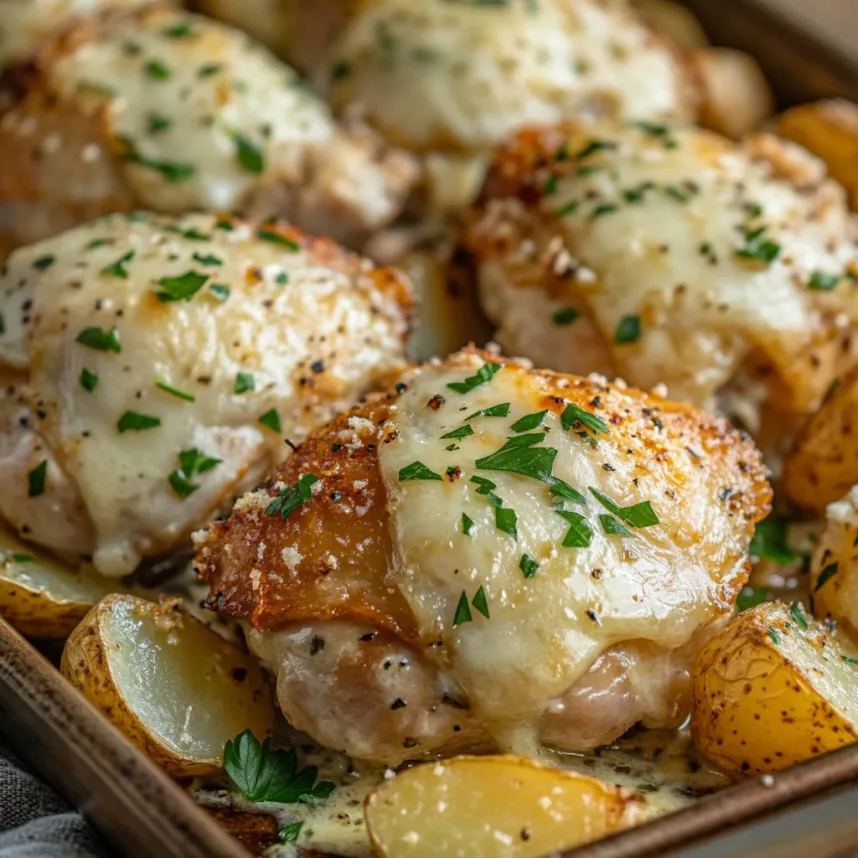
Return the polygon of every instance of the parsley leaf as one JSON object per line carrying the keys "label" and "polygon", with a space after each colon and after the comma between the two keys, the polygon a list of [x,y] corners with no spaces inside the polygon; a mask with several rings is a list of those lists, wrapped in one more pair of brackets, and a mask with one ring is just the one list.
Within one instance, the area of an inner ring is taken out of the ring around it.
{"label": "parsley leaf", "polygon": [[461,394],[465,394],[480,386],[489,382],[502,368],[502,364],[490,363],[485,363],[475,374],[467,378],[462,382],[456,382],[448,383],[447,387]]}
{"label": "parsley leaf", "polygon": [[517,521],[517,514],[512,508],[496,507],[495,516],[496,528],[512,537],[514,540],[518,540]]}
{"label": "parsley leaf", "polygon": [[266,228],[262,228],[257,231],[257,237],[261,240],[280,245],[286,248],[291,252],[297,252],[301,249],[299,243],[292,239],[274,230]]}
{"label": "parsley leaf", "polygon": [[194,252],[192,256],[193,260],[205,266],[217,266],[222,265],[223,261],[222,259],[211,254],[201,254],[198,252]]}
{"label": "parsley leaf", "polygon": [[735,251],[736,255],[741,258],[765,263],[767,265],[774,261],[779,255],[781,251],[781,245],[765,238],[766,225],[755,229],[746,229],[744,237],[746,243]]}
{"label": "parsley leaf", "polygon": [[55,261],[55,256],[51,255],[45,255],[38,258],[32,263],[34,268],[41,271],[45,270],[51,267]]}
{"label": "parsley leaf", "polygon": [[466,623],[471,622],[473,619],[468,601],[466,592],[462,591],[453,619],[453,627]]}
{"label": "parsley leaf", "polygon": [[319,481],[319,477],[313,474],[305,474],[300,476],[296,484],[285,487],[264,511],[268,515],[275,515],[279,513],[285,521],[295,510],[312,499],[312,486]]}
{"label": "parsley leaf", "polygon": [[631,532],[627,529],[616,519],[612,515],[600,514],[599,519],[606,534],[614,536],[631,536]]}
{"label": "parsley leaf", "polygon": [[580,311],[573,307],[567,307],[559,310],[552,314],[552,319],[555,325],[562,326],[566,326],[571,324],[580,317]]}
{"label": "parsley leaf", "polygon": [[216,283],[208,285],[209,290],[216,299],[221,303],[225,302],[229,297],[231,291],[229,285]]}
{"label": "parsley leaf", "polygon": [[790,608],[790,614],[798,626],[803,630],[807,630],[809,626],[802,604],[799,602],[793,602]]}
{"label": "parsley leaf", "polygon": [[769,590],[762,588],[754,588],[749,586],[745,586],[738,595],[736,599],[736,607],[738,612],[743,612],[773,599],[773,594]]}
{"label": "parsley leaf", "polygon": [[400,481],[431,480],[441,481],[444,479],[439,475],[431,470],[421,462],[417,461],[399,470],[399,477]]}
{"label": "parsley leaf", "polygon": [[812,275],[808,284],[808,288],[812,290],[823,291],[829,291],[836,288],[841,279],[840,275],[834,274],[830,274],[817,270]]}
{"label": "parsley leaf", "polygon": [[532,558],[525,552],[520,559],[519,567],[526,579],[530,579],[535,575],[539,568],[539,563]]}
{"label": "parsley leaf", "polygon": [[461,525],[462,531],[466,536],[470,536],[473,532],[475,527],[475,523],[467,514],[463,513],[461,519]]}
{"label": "parsley leaf", "polygon": [[627,344],[635,342],[639,340],[642,334],[642,328],[640,316],[634,315],[627,315],[622,317],[615,330],[614,339],[615,343],[620,344]]}
{"label": "parsley leaf", "polygon": [[48,461],[44,460],[28,473],[28,497],[37,497],[44,494]]}
{"label": "parsley leaf", "polygon": [[195,395],[185,392],[173,387],[165,382],[157,380],[155,386],[159,389],[177,398],[190,402],[195,402]]}
{"label": "parsley leaf", "polygon": [[279,839],[284,843],[293,842],[297,841],[304,824],[303,820],[293,823],[286,826],[279,831]]}
{"label": "parsley leaf", "polygon": [[787,542],[788,521],[784,518],[775,515],[771,515],[756,525],[755,533],[750,544],[749,553],[752,558],[761,559],[768,559],[779,565],[788,565],[796,559],[796,554],[789,546]]}
{"label": "parsley leaf", "polygon": [[473,413],[464,419],[467,421],[480,417],[504,417],[508,416],[511,404],[508,402],[485,408]]}
{"label": "parsley leaf", "polygon": [[576,548],[588,548],[591,544],[593,534],[589,524],[583,515],[573,512],[569,512],[562,510],[557,510],[557,514],[562,518],[569,523],[570,527],[562,543],[563,547]]}
{"label": "parsley leaf", "polygon": [[649,501],[642,502],[628,507],[621,507],[609,498],[593,487],[589,487],[589,491],[603,506],[627,524],[635,528],[645,528],[659,524],[660,520]]}
{"label": "parsley leaf", "polygon": [[76,336],[76,342],[94,350],[99,351],[120,353],[122,350],[118,331],[115,327],[107,331],[98,327],[87,327]]}
{"label": "parsley leaf", "polygon": [[128,431],[143,431],[160,426],[161,422],[160,418],[150,415],[138,413],[130,410],[123,414],[117,424],[117,428],[120,433]]}
{"label": "parsley leaf", "polygon": [[278,434],[282,434],[282,430],[281,423],[278,412],[273,408],[263,414],[258,418],[258,422],[265,427]]}
{"label": "parsley leaf", "polygon": [[486,595],[482,584],[477,591],[471,602],[472,606],[487,619],[490,619],[490,614]]}
{"label": "parsley leaf", "polygon": [[236,147],[236,154],[239,162],[245,171],[255,174],[260,174],[264,172],[265,168],[265,160],[262,151],[256,144],[243,134],[239,133],[235,133],[233,137]]}
{"label": "parsley leaf", "polygon": [[128,273],[125,265],[133,259],[135,255],[135,250],[130,250],[113,263],[103,268],[101,273],[106,275],[124,279],[128,279]]}
{"label": "parsley leaf", "polygon": [[540,433],[536,435],[522,435],[509,439],[501,449],[491,455],[476,460],[477,469],[513,473],[532,478],[546,483],[552,479],[552,469],[557,453],[557,449],[532,446],[544,440],[544,435]]}
{"label": "parsley leaf", "polygon": [[83,368],[80,374],[79,379],[80,386],[85,390],[89,392],[93,392],[97,386],[99,378],[98,375],[91,372],[87,369]]}
{"label": "parsley leaf", "polygon": [[547,414],[547,409],[543,411],[524,416],[519,420],[512,424],[511,429],[515,432],[523,432],[532,430],[541,426]]}
{"label": "parsley leaf", "polygon": [[142,155],[131,139],[126,137],[121,139],[125,146],[125,151],[121,157],[127,162],[159,172],[168,183],[177,183],[187,180],[195,174],[196,168],[194,164],[177,163],[153,159]]}
{"label": "parsley leaf", "polygon": [[773,642],[777,645],[781,643],[782,639],[779,632],[772,626],[768,626],[768,632],[769,636]]}
{"label": "parsley leaf", "polygon": [[199,273],[190,269],[182,275],[175,277],[165,277],[158,280],[158,284],[162,289],[154,292],[159,301],[163,303],[182,300],[190,301],[208,280],[209,275]]}
{"label": "parsley leaf", "polygon": [[446,434],[441,436],[441,439],[461,439],[473,435],[474,431],[470,425],[465,425]]}
{"label": "parsley leaf", "polygon": [[255,377],[249,373],[238,372],[236,376],[234,389],[234,393],[238,395],[248,391],[252,391],[255,390]]}
{"label": "parsley leaf", "polygon": [[225,744],[223,766],[231,781],[243,796],[252,802],[309,803],[327,797],[333,792],[335,785],[329,782],[316,783],[317,768],[313,766],[298,769],[297,753],[294,748],[287,750],[271,750],[269,738],[261,744],[249,729]]}
{"label": "parsley leaf", "polygon": [[814,592],[818,592],[839,570],[839,564],[836,562],[832,562],[825,567],[818,577],[817,582],[814,588]]}
{"label": "parsley leaf", "polygon": [[609,434],[609,429],[606,423],[597,416],[573,404],[569,404],[561,415],[561,423],[564,429],[568,430],[572,428],[577,428],[582,425],[587,428],[598,434]]}

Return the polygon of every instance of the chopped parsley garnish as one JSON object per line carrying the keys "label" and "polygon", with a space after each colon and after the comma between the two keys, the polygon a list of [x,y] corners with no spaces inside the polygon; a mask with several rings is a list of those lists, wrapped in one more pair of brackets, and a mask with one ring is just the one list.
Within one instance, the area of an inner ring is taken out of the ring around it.
{"label": "chopped parsley garnish", "polygon": [[261,149],[247,137],[240,133],[235,133],[233,137],[236,147],[236,154],[239,162],[245,171],[255,174],[260,174],[264,172],[265,168],[265,160]]}
{"label": "chopped parsley garnish", "polygon": [[349,62],[343,61],[339,61],[331,68],[331,77],[333,81],[339,81],[348,78],[352,73],[352,66]]}
{"label": "chopped parsley garnish", "polygon": [[655,184],[650,181],[646,181],[635,187],[624,190],[623,195],[625,202],[632,204],[639,203],[644,200],[646,192],[655,189]]}
{"label": "chopped parsley garnish", "polygon": [[223,261],[222,259],[211,254],[201,254],[195,251],[192,256],[193,260],[204,266],[218,266],[222,265]]}
{"label": "chopped parsley garnish", "polygon": [[557,514],[567,522],[570,526],[568,531],[562,543],[563,547],[576,548],[586,548],[590,546],[592,541],[592,530],[584,516],[578,513],[561,510],[557,510]]}
{"label": "chopped parsley garnish", "polygon": [[45,270],[53,265],[55,261],[55,256],[51,255],[45,255],[37,258],[33,263],[33,267],[41,271]]}
{"label": "chopped parsley garnish", "polygon": [[403,468],[399,472],[399,480],[403,482],[407,481],[426,480],[442,481],[443,479],[440,475],[434,472],[422,463],[417,460],[411,464]]}
{"label": "chopped parsley garnish", "polygon": [[190,402],[195,402],[195,395],[180,390],[170,385],[163,381],[157,380],[155,386],[159,389],[177,398]]}
{"label": "chopped parsley garnish", "polygon": [[212,235],[201,232],[194,227],[192,227],[185,229],[179,226],[171,225],[164,226],[165,231],[176,233],[188,240],[199,241],[211,241]]}
{"label": "chopped parsley garnish", "polygon": [[712,252],[712,246],[710,242],[704,242],[699,245],[698,251],[701,256],[709,256]]}
{"label": "chopped parsley garnish", "polygon": [[153,113],[148,116],[147,128],[150,133],[159,133],[168,129],[172,126],[172,120],[159,114]]}
{"label": "chopped parsley garnish", "polygon": [[667,135],[670,129],[667,125],[643,121],[638,121],[635,124],[640,130],[652,136],[659,137],[663,137]]}
{"label": "chopped parsley garnish", "polygon": [[736,607],[738,612],[743,612],[766,602],[772,601],[773,595],[770,591],[764,588],[757,588],[745,586],[738,595],[736,599]]}
{"label": "chopped parsley garnish", "polygon": [[839,570],[839,564],[836,562],[832,562],[826,566],[820,574],[815,587],[814,588],[814,592],[818,592]]}
{"label": "chopped parsley garnish", "polygon": [[461,527],[462,531],[466,536],[470,536],[473,532],[475,527],[475,523],[468,515],[463,513],[461,519]]}
{"label": "chopped parsley garnish", "polygon": [[197,449],[183,450],[179,455],[179,467],[171,473],[168,479],[172,488],[179,497],[184,499],[197,490],[200,486],[191,482],[194,476],[211,470],[223,461],[207,456]]}
{"label": "chopped parsley garnish", "polygon": [[773,643],[777,645],[781,643],[782,639],[780,633],[772,626],[768,626],[768,632],[769,636],[773,642]]}
{"label": "chopped parsley garnish", "polygon": [[520,559],[519,567],[526,579],[530,579],[535,575],[539,568],[539,563],[532,558],[525,552]]}
{"label": "chopped parsley garnish", "polygon": [[282,246],[293,252],[299,252],[300,246],[296,241],[273,230],[265,228],[262,228],[257,231],[257,237],[262,240]]}
{"label": "chopped parsley garnish", "polygon": [[619,205],[612,203],[603,203],[594,208],[589,217],[590,220],[595,220],[604,216],[615,212],[619,210]]}
{"label": "chopped parsley garnish", "polygon": [[616,150],[619,145],[615,142],[607,140],[594,139],[574,156],[578,160],[583,160],[596,152],[608,150]]}
{"label": "chopped parsley garnish", "polygon": [[675,185],[667,185],[664,189],[666,195],[678,202],[683,203],[687,202],[690,196]]}
{"label": "chopped parsley garnish", "polygon": [[218,301],[222,303],[229,299],[231,289],[228,285],[216,283],[208,285],[209,290]]}
{"label": "chopped parsley garnish", "polygon": [[556,210],[555,214],[558,219],[573,214],[579,208],[580,202],[579,200],[571,200]]}
{"label": "chopped parsley garnish", "polygon": [[512,508],[496,507],[495,512],[496,528],[512,537],[516,541],[518,537],[517,526],[517,514]]}
{"label": "chopped parsley garnish", "polygon": [[76,342],[94,350],[107,352],[110,351],[117,353],[121,352],[121,345],[118,330],[114,327],[108,331],[97,327],[87,327],[76,336]]}
{"label": "chopped parsley garnish", "polygon": [[447,387],[461,394],[465,394],[480,386],[490,382],[495,375],[502,369],[502,365],[494,363],[485,363],[475,374],[467,378],[462,382],[452,382],[447,384]]}
{"label": "chopped parsley garnish", "polygon": [[578,319],[581,315],[579,310],[573,307],[565,307],[553,313],[552,318],[555,325],[562,326],[568,326]]}
{"label": "chopped parsley garnish", "polygon": [[245,392],[255,390],[255,377],[249,373],[238,372],[235,379],[234,394],[241,394]]}
{"label": "chopped parsley garnish", "polygon": [[223,63],[209,63],[203,65],[198,69],[197,74],[198,78],[203,79],[210,77],[220,72],[223,68]]}
{"label": "chopped parsley garnish", "polygon": [[285,826],[280,830],[278,835],[281,842],[284,843],[293,842],[297,841],[299,837],[304,824],[304,821],[298,821]]}
{"label": "chopped parsley garnish", "polygon": [[128,279],[128,272],[125,265],[133,259],[135,255],[135,250],[130,250],[114,262],[101,270],[103,274],[124,279]]}
{"label": "chopped parsley garnish", "polygon": [[842,277],[837,274],[830,274],[817,270],[812,275],[808,284],[808,288],[812,290],[823,291],[829,291],[836,288]]}
{"label": "chopped parsley garnish", "polygon": [[166,80],[171,77],[171,73],[169,69],[164,63],[159,60],[154,59],[148,61],[144,67],[147,75],[151,78],[157,80]]}
{"label": "chopped parsley garnish", "polygon": [[129,410],[123,414],[117,424],[117,428],[120,433],[131,431],[142,431],[154,428],[161,425],[161,419],[155,416],[135,412]]}
{"label": "chopped parsley garnish", "polygon": [[808,630],[808,622],[802,604],[799,602],[793,602],[790,608],[790,614],[798,626],[803,630]]}
{"label": "chopped parsley garnish", "polygon": [[36,558],[32,555],[26,553],[14,552],[9,555],[9,560],[10,558],[13,562],[24,563],[35,562]]}
{"label": "chopped parsley garnish", "polygon": [[481,417],[504,417],[508,416],[511,404],[508,401],[507,403],[503,403],[480,410],[469,415],[465,420],[468,421]]}
{"label": "chopped parsley garnish", "polygon": [[787,520],[773,514],[757,524],[749,549],[749,553],[752,558],[763,559],[768,559],[779,565],[788,565],[796,559],[796,552],[791,549],[787,542],[788,524]]}
{"label": "chopped parsley garnish", "polygon": [[279,285],[285,285],[289,282],[289,277],[288,272],[282,271],[277,274],[275,278],[275,282]]}
{"label": "chopped parsley garnish", "polygon": [[531,435],[521,435],[509,439],[501,449],[490,455],[476,460],[476,467],[482,470],[513,473],[548,483],[552,478],[551,472],[557,453],[555,448],[534,446],[545,440],[544,432]]}
{"label": "chopped parsley garnish", "polygon": [[615,343],[620,344],[627,344],[635,342],[640,339],[642,332],[641,318],[637,315],[627,315],[622,317],[615,330],[614,339]]}
{"label": "chopped parsley garnish", "polygon": [[847,655],[841,655],[842,660],[846,663],[850,665],[858,665],[858,659],[846,656]]}
{"label": "chopped parsley garnish", "polygon": [[44,494],[48,462],[44,460],[28,473],[28,497],[36,497]]}
{"label": "chopped parsley garnish", "polygon": [[542,425],[548,412],[547,409],[543,411],[524,416],[511,426],[512,431],[519,433],[529,431],[536,429]]}
{"label": "chopped parsley garnish", "polygon": [[735,251],[737,256],[741,258],[764,263],[768,265],[778,257],[781,251],[781,245],[765,238],[766,225],[753,229],[745,229],[745,245]]}
{"label": "chopped parsley garnish", "polygon": [[278,434],[282,434],[282,430],[280,418],[277,410],[273,408],[263,414],[258,418],[258,422],[265,427]]}
{"label": "chopped parsley garnish", "polygon": [[462,591],[453,619],[453,627],[466,623],[472,622],[473,618],[471,612],[466,592]]}
{"label": "chopped parsley garnish", "polygon": [[474,431],[470,425],[465,425],[446,434],[441,436],[441,439],[461,439],[473,435]]}
{"label": "chopped parsley garnish", "polygon": [[280,492],[276,498],[269,505],[265,511],[267,515],[274,515],[279,514],[284,521],[298,508],[312,499],[312,486],[319,482],[319,477],[313,474],[303,474],[294,485],[288,486]]}
{"label": "chopped parsley garnish", "polygon": [[182,300],[190,301],[208,280],[210,276],[190,270],[179,276],[162,278],[157,281],[161,289],[155,291],[156,298],[163,303]]}
{"label": "chopped parsley garnish", "polygon": [[557,193],[559,179],[556,175],[552,174],[546,181],[543,188],[543,193],[546,195],[552,195]]}
{"label": "chopped parsley garnish", "polygon": [[481,585],[474,596],[471,603],[473,607],[487,619],[490,619],[490,614],[486,595],[483,586]]}
{"label": "chopped parsley garnish", "polygon": [[189,37],[193,32],[190,22],[184,21],[162,31],[165,36],[169,38],[178,39]]}
{"label": "chopped parsley garnish", "polygon": [[609,434],[609,429],[607,424],[597,416],[575,405],[570,403],[561,415],[561,423],[563,428],[567,430],[583,426],[598,434]]}
{"label": "chopped parsley garnish", "polygon": [[80,374],[79,379],[80,386],[85,390],[89,392],[93,392],[97,386],[99,380],[98,375],[91,372],[87,369],[83,368]]}
{"label": "chopped parsley garnish", "polygon": [[141,154],[132,140],[126,137],[122,139],[125,146],[125,151],[121,157],[126,161],[159,172],[167,182],[174,183],[185,181],[194,175],[196,171],[195,165],[163,161],[150,158]]}
{"label": "chopped parsley garnish", "polygon": [[645,528],[659,524],[660,520],[649,501],[642,502],[628,507],[621,507],[605,495],[593,487],[589,487],[590,493],[607,509],[631,527],[638,528]]}
{"label": "chopped parsley garnish", "polygon": [[261,744],[250,730],[246,730],[234,739],[226,742],[224,749],[223,766],[232,783],[245,798],[253,802],[298,803],[308,804],[329,797],[335,789],[334,783],[324,781],[316,783],[318,771],[314,765],[298,769],[297,753],[294,748],[287,750],[271,750],[269,738]]}
{"label": "chopped parsley garnish", "polygon": [[607,514],[600,514],[599,519],[605,533],[612,536],[631,536],[631,533],[622,523],[612,516]]}

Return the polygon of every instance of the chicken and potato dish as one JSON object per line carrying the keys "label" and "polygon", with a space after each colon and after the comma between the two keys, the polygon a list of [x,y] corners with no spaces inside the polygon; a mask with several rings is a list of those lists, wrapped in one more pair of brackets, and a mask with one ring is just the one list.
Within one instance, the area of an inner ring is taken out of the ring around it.
{"label": "chicken and potato dish", "polygon": [[858,742],[858,446],[853,440],[858,369],[858,224],[849,153],[858,149],[858,106],[828,100],[774,114],[770,89],[751,56],[711,44],[689,9],[668,0],[0,0],[0,541],[0,616],[27,638],[64,640],[61,673],[107,719],[241,840],[269,856],[528,856],[561,852],[673,811],[726,787]]}

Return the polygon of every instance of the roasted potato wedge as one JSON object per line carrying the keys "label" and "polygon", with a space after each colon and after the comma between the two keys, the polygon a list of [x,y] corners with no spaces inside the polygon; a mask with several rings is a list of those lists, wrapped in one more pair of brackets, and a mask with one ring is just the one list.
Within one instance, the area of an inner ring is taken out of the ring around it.
{"label": "roasted potato wedge", "polygon": [[798,143],[823,160],[827,166],[830,174],[846,188],[850,198],[850,204],[853,209],[858,209],[858,105],[842,99],[806,104],[790,109],[777,119],[777,129],[779,134]]}
{"label": "roasted potato wedge", "polygon": [[25,543],[8,531],[0,528],[0,616],[26,637],[41,639],[67,637],[95,603],[108,594],[122,588],[116,581],[111,582],[86,571],[76,573],[70,567]]}
{"label": "roasted potato wedge", "polygon": [[694,63],[703,85],[703,98],[699,120],[701,125],[733,139],[738,139],[761,126],[774,110],[774,96],[763,73],[755,59],[746,53],[732,49],[717,47],[694,52]]}
{"label": "roasted potato wedge", "polygon": [[853,372],[835,386],[821,407],[805,426],[785,460],[783,479],[784,487],[791,500],[802,507],[822,514],[827,505],[840,499],[858,482],[858,444],[855,437],[858,432],[858,373]]}
{"label": "roasted potato wedge", "polygon": [[642,798],[596,779],[543,766],[526,759],[509,756],[459,757],[412,767],[376,788],[365,801],[365,816],[373,847],[380,856],[426,858],[489,858],[493,856],[539,856],[579,845],[606,835],[647,816]]}
{"label": "roasted potato wedge", "polygon": [[634,5],[651,28],[668,38],[679,47],[685,50],[691,50],[707,47],[709,41],[704,29],[694,14],[687,8],[675,0],[634,0]]}
{"label": "roasted potato wedge", "polygon": [[832,619],[854,639],[858,641],[858,486],[854,486],[842,500],[829,505],[826,511],[826,524],[812,556],[811,567],[811,590],[814,615],[821,619]]}
{"label": "roasted potato wedge", "polygon": [[849,641],[832,636],[824,625],[808,617],[801,606],[770,602],[744,612],[710,641],[695,659],[693,678],[692,734],[699,750],[730,775],[753,775],[775,771],[858,740],[858,652]]}
{"label": "roasted potato wedge", "polygon": [[270,734],[275,717],[268,680],[253,658],[186,613],[176,599],[160,605],[128,595],[111,595],[96,604],[70,636],[62,656],[62,673],[136,745],[172,776],[204,775],[221,770],[224,743],[248,728],[259,738]]}

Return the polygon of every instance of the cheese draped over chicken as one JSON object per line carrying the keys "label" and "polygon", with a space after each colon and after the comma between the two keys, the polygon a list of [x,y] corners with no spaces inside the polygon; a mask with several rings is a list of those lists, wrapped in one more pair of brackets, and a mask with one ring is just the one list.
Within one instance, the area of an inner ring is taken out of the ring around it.
{"label": "cheese draped over chicken", "polygon": [[140,214],[113,216],[13,253],[0,279],[0,366],[4,383],[0,397],[0,514],[26,538],[67,556],[93,556],[95,567],[106,576],[131,572],[141,559],[180,545],[190,531],[289,452],[283,435],[299,440],[309,428],[329,418],[400,364],[411,296],[403,278],[349,254],[328,240],[307,238],[295,229],[271,222],[260,225],[202,215],[176,220]]}
{"label": "cheese draped over chicken", "polygon": [[142,5],[153,0],[3,0],[0,12],[0,69],[12,58],[25,55],[56,30],[75,18],[95,14],[109,9],[128,8]]}
{"label": "cheese draped over chicken", "polygon": [[6,107],[0,122],[0,150],[5,168],[0,179],[0,228],[24,240],[36,240],[97,215],[140,206],[163,212],[241,210],[253,216],[285,215],[307,229],[353,240],[383,225],[398,214],[413,177],[413,168],[404,156],[386,153],[370,135],[348,135],[336,126],[326,106],[304,84],[297,74],[242,34],[206,19],[166,8],[148,8],[135,14],[109,16],[82,23],[46,45],[34,62],[11,68],[3,95]]}
{"label": "cheese draped over chicken", "polygon": [[465,353],[405,373],[394,394],[357,407],[312,436],[266,486],[238,501],[231,517],[197,536],[198,570],[213,588],[208,603],[223,614],[247,621],[249,645],[278,671],[280,704],[291,721],[323,743],[359,756],[394,762],[416,754],[487,742],[495,747],[537,753],[542,741],[573,750],[609,741],[640,719],[661,726],[680,722],[687,710],[687,678],[694,649],[714,622],[729,613],[747,574],[747,550],[755,522],[768,512],[770,492],[757,450],[724,423],[692,409],[605,382],[533,371],[521,365]]}
{"label": "cheese draped over chicken", "polygon": [[500,153],[463,239],[474,256],[484,308],[499,327],[498,339],[507,350],[567,371],[600,371],[644,387],[665,383],[672,397],[711,407],[718,395],[743,394],[745,424],[755,428],[763,405],[794,412],[811,411],[837,374],[856,359],[858,311],[856,230],[841,188],[825,178],[820,162],[792,145],[762,135],[742,147],[691,127],[648,122],[625,125],[566,126],[522,132]]}

